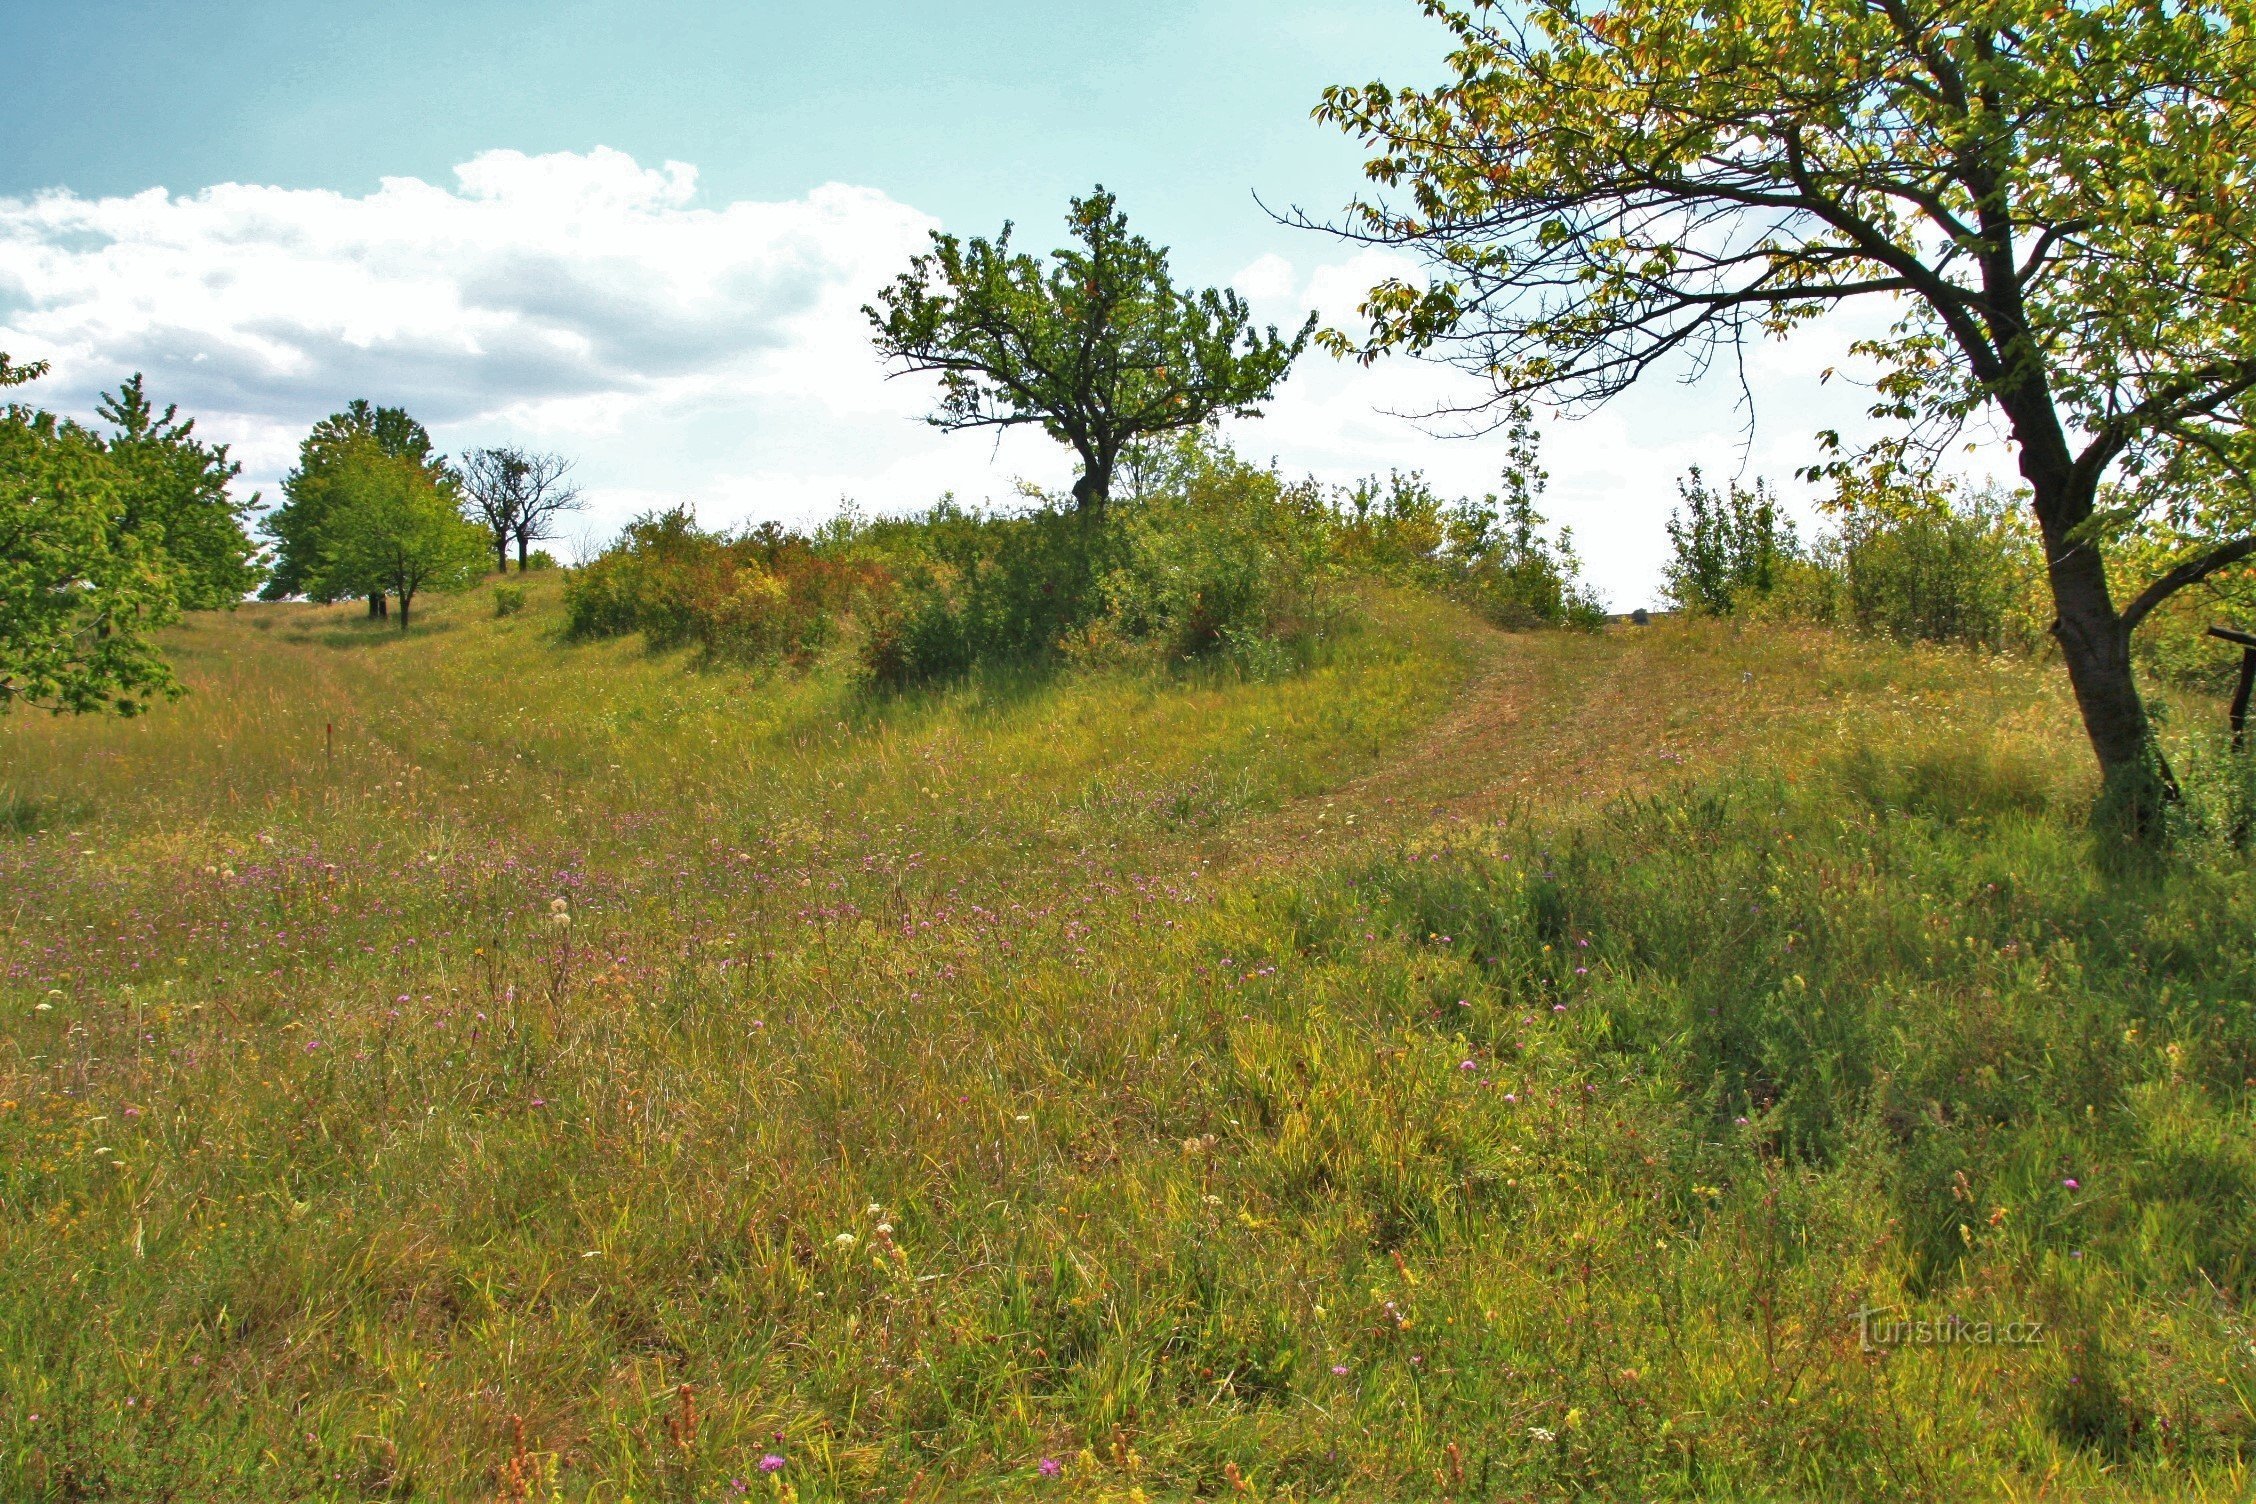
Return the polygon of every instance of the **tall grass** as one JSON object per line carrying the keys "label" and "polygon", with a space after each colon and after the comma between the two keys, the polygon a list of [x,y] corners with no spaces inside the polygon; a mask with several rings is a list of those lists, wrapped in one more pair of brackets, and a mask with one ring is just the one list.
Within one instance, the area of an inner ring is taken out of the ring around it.
{"label": "tall grass", "polygon": [[[0,1493],[21,1498],[590,1498],[1275,1497],[2241,1497],[2256,1400],[2248,1323],[2251,898],[2243,859],[2214,844],[2128,874],[2094,867],[2078,823],[2073,731],[2033,675],[1962,657],[1699,624],[1588,638],[1497,639],[1427,596],[1372,596],[1373,622],[1305,672],[1264,678],[1116,666],[871,697],[844,676],[703,670],[617,642],[564,646],[557,583],[528,575],[523,612],[460,598],[405,644],[332,611],[261,607],[179,639],[192,698],[145,724],[14,722],[0,731],[11,823],[0,830]],[[1892,1321],[1943,1318],[2041,1325],[2027,1344],[1899,1342]],[[1644,770],[1602,806],[1549,798],[1584,777],[1584,735]],[[1511,700],[1533,663],[1552,698]],[[1748,758],[1703,764],[1706,736]]]}

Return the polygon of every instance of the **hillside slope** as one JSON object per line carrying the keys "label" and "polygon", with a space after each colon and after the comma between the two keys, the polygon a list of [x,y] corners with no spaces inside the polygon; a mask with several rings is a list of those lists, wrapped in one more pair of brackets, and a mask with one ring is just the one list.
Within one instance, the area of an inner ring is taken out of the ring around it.
{"label": "hillside slope", "polygon": [[[794,1489],[800,1499],[1219,1493],[1486,1498],[1501,1494],[1963,1496],[2241,1489],[2256,1383],[2239,1302],[2250,1277],[2251,902],[2240,859],[2210,853],[2138,875],[2097,873],[2073,820],[2087,789],[2069,712],[2041,668],[1707,626],[1503,636],[1428,598],[1384,597],[1316,670],[1272,683],[1116,669],[992,678],[903,700],[871,699],[832,674],[749,674],[556,640],[553,584],[537,579],[530,611],[494,620],[484,590],[439,605],[407,640],[343,611],[281,605],[197,620],[175,639],[192,698],[131,725],[17,719],[0,728],[0,1131],[1,1493],[52,1498],[708,1498]],[[2028,1343],[1894,1341],[1883,1323],[1902,1316],[2038,1323]]]}

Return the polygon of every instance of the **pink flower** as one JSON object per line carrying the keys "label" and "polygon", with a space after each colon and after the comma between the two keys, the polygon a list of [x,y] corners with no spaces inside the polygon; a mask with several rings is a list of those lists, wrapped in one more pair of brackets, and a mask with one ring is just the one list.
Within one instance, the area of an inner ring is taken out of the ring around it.
{"label": "pink flower", "polygon": [[1062,1473],[1062,1464],[1054,1457],[1044,1457],[1038,1460],[1038,1471],[1044,1478],[1056,1478]]}
{"label": "pink flower", "polygon": [[773,1474],[780,1471],[785,1465],[785,1459],[779,1455],[770,1453],[762,1456],[757,1464],[759,1471],[765,1474]]}
{"label": "pink flower", "polygon": [[2080,1189],[2080,1183],[2075,1177],[2070,1177],[2063,1180],[2064,1187],[2072,1191]]}

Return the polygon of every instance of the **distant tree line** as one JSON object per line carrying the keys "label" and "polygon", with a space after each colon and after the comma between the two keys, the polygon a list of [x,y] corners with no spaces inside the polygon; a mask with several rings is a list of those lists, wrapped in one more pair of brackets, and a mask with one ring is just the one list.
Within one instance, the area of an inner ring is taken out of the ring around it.
{"label": "distant tree line", "polygon": [[[260,497],[237,500],[230,488],[242,470],[224,445],[207,444],[172,404],[159,410],[138,373],[99,401],[97,428],[15,401],[0,410],[0,714],[21,704],[59,712],[137,713],[180,688],[151,635],[189,611],[229,608],[255,589],[263,599],[366,600],[371,617],[396,616],[403,632],[419,594],[469,583],[490,556],[501,571],[514,544],[521,570],[543,558],[534,551],[580,503],[568,459],[510,447],[472,450],[457,467],[437,452],[427,431],[403,410],[357,400],[314,426],[284,483],[284,502],[251,531]],[[0,390],[21,387],[46,373],[45,363],[16,364],[0,352]]]}

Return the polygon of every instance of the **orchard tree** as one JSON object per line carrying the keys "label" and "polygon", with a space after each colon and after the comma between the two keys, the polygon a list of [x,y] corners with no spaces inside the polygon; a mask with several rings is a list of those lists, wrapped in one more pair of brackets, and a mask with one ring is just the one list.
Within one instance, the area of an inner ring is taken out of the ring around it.
{"label": "orchard tree", "polygon": [[563,516],[581,510],[579,488],[568,479],[573,463],[564,456],[512,447],[493,447],[467,451],[460,465],[461,488],[469,504],[466,511],[494,536],[498,572],[506,572],[509,545],[515,541],[520,572],[526,568],[532,544],[555,537]]}
{"label": "orchard tree", "polygon": [[451,477],[434,479],[430,468],[413,457],[388,451],[372,434],[342,444],[334,456],[325,490],[327,510],[322,528],[319,561],[307,581],[306,592],[317,598],[338,599],[357,594],[388,594],[397,599],[399,629],[408,630],[413,597],[426,589],[453,589],[472,582],[482,568],[490,535],[464,517]]}
{"label": "orchard tree", "polygon": [[1246,303],[1231,290],[1179,291],[1170,280],[1166,251],[1129,232],[1113,198],[1099,186],[1089,197],[1071,201],[1068,221],[1075,245],[1054,252],[1052,265],[1012,249],[1009,223],[993,242],[933,232],[931,251],[919,257],[866,311],[878,351],[902,373],[935,373],[941,378],[941,404],[929,422],[948,430],[1033,424],[1076,451],[1083,467],[1072,493],[1084,514],[1101,514],[1121,452],[1135,439],[1197,427],[1216,414],[1254,416],[1299,356],[1314,329],[1315,316],[1291,339],[1253,330]]}
{"label": "orchard tree", "polygon": [[494,543],[497,573],[506,573],[510,538],[514,536],[525,503],[526,471],[523,457],[513,448],[492,447],[467,450],[462,456],[458,470],[466,515],[485,526]]}
{"label": "orchard tree", "polygon": [[142,377],[137,373],[112,394],[103,394],[97,411],[114,429],[106,441],[124,501],[123,525],[131,532],[153,527],[166,551],[182,569],[182,604],[190,609],[233,608],[263,577],[257,550],[244,524],[259,502],[256,494],[239,503],[229,489],[242,467],[229,458],[227,445],[207,445],[196,437],[194,419],[181,419],[174,404],[159,413],[147,396]]}
{"label": "orchard tree", "polygon": [[[0,412],[0,714],[20,704],[60,712],[138,713],[156,698],[178,695],[178,684],[148,634],[181,615],[185,572],[165,550],[163,528],[147,518],[134,522],[119,468],[97,434],[25,405],[12,403]],[[0,388],[15,387],[44,374],[45,364],[13,365],[0,353]]]}
{"label": "orchard tree", "polygon": [[[1432,89],[1332,88],[1316,113],[1366,143],[1375,191],[1337,229],[1365,241],[1422,253],[1430,275],[1380,284],[1366,302],[1367,334],[1326,340],[1339,353],[1419,352],[1458,363],[1488,381],[1499,403],[1537,393],[1568,407],[1603,402],[1663,363],[1708,362],[1852,301],[1892,309],[1894,327],[1857,347],[1883,370],[1876,415],[1905,424],[1883,447],[1849,455],[1831,438],[1833,474],[1927,462],[1962,422],[1983,408],[2003,417],[2042,534],[2059,645],[2111,805],[2147,833],[2169,788],[2133,672],[2130,634],[2164,597],[2256,553],[2247,501],[2199,510],[2155,480],[2189,473],[2188,451],[2245,476],[2256,350],[2256,12],[2251,0],[1647,0],[1529,0],[1511,7],[1422,3],[1455,36],[1445,79]],[[2117,597],[2108,567],[2115,540],[2154,508],[2207,518],[2171,565]]]}
{"label": "orchard tree", "polygon": [[[337,481],[347,456],[372,443],[382,453],[419,467],[434,488],[447,483],[450,472],[424,427],[400,408],[375,406],[358,398],[341,411],[317,423],[301,445],[298,465],[283,479],[285,502],[264,520],[260,529],[274,540],[276,556],[260,597],[274,601],[300,595],[325,603],[342,597],[330,591],[337,577],[321,567],[328,552],[327,525]],[[370,617],[384,616],[386,594],[373,588],[367,592]]]}

